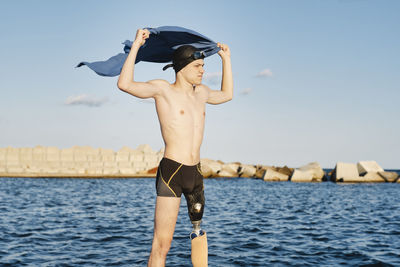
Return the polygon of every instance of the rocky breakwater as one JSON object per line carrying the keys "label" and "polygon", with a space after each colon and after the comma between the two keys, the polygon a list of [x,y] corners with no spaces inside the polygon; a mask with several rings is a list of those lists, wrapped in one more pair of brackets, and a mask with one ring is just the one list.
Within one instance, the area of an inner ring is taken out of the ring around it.
{"label": "rocky breakwater", "polygon": [[148,176],[151,177],[155,176],[147,171],[157,166],[163,155],[163,151],[154,152],[149,145],[141,145],[135,149],[124,147],[116,152],[110,149],[96,148],[96,149],[89,146],[75,146],[71,148],[61,149],[54,147],[47,147],[37,146],[33,148],[14,148],[10,147],[4,148],[0,148],[0,177],[144,177]]}
{"label": "rocky breakwater", "polygon": [[281,181],[304,182],[321,182],[327,180],[325,172],[323,171],[318,162],[313,162],[295,169],[286,166],[280,167],[275,166],[242,164],[238,162],[230,163],[226,163],[209,159],[201,159],[201,166],[204,177],[242,177],[263,179],[265,181]]}
{"label": "rocky breakwater", "polygon": [[286,166],[280,167],[275,166],[242,164],[238,162],[226,163],[209,159],[201,159],[201,166],[204,177],[208,178],[211,177],[215,178],[220,177],[245,177],[262,179],[267,182],[279,182],[283,181],[300,182],[321,182],[328,181],[350,183],[365,183],[396,182],[400,183],[399,173],[386,171],[374,161],[361,161],[356,164],[348,163],[338,162],[334,170],[328,174],[323,170],[318,162],[312,162],[298,168],[290,168]]}
{"label": "rocky breakwater", "polygon": [[242,164],[238,162],[228,163],[224,163],[223,161],[204,158],[200,162],[202,174],[206,178],[232,177],[260,178],[257,172],[257,166],[248,164]]}
{"label": "rocky breakwater", "polygon": [[396,182],[400,182],[399,175],[395,172],[388,172],[378,165],[377,161],[361,161],[356,164],[350,163],[338,162],[333,170],[331,175],[331,179],[333,182],[344,183],[374,183],[389,182],[391,183]]}

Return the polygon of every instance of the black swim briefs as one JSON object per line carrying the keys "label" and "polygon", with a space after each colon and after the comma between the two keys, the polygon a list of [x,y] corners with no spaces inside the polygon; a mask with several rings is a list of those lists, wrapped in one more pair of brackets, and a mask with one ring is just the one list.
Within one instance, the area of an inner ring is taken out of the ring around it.
{"label": "black swim briefs", "polygon": [[200,163],[196,165],[188,166],[167,158],[163,158],[160,162],[157,173],[156,180],[156,186],[157,196],[176,197],[180,197],[182,193],[189,194],[194,192],[203,190],[203,176],[201,172]]}

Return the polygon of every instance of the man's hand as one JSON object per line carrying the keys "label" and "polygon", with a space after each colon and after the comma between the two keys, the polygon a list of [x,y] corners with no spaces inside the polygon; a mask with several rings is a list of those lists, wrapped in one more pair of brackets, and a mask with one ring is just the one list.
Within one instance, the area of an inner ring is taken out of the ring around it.
{"label": "man's hand", "polygon": [[133,42],[139,45],[139,47],[145,44],[146,39],[148,39],[150,34],[150,32],[148,30],[144,29],[138,29],[136,35],[135,41]]}
{"label": "man's hand", "polygon": [[217,45],[217,46],[222,49],[217,53],[222,57],[220,58],[230,57],[230,51],[229,47],[225,44],[222,44],[218,42]]}

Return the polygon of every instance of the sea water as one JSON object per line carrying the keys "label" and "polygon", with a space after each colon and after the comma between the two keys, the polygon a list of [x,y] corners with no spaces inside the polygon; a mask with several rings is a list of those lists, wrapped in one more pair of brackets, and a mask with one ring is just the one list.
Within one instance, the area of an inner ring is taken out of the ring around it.
{"label": "sea water", "polygon": [[[316,183],[266,182],[261,180],[241,178],[205,179],[206,206],[202,227],[207,232],[209,248],[209,266],[371,266],[400,266],[400,184],[337,184],[330,182]],[[145,266],[151,247],[155,198],[155,180],[151,178],[135,179],[67,179],[43,178],[0,178],[0,266]],[[186,200],[182,198],[181,205],[173,241],[167,259],[167,266],[190,266],[190,240],[191,224],[187,215]]]}

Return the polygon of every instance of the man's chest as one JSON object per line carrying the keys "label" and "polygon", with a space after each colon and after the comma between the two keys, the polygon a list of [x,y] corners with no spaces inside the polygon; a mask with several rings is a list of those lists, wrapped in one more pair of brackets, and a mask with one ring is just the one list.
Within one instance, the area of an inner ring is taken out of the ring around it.
{"label": "man's chest", "polygon": [[176,94],[174,95],[170,95],[166,100],[168,111],[175,116],[180,117],[197,117],[203,114],[205,110],[205,102],[200,96],[195,94],[191,95]]}

